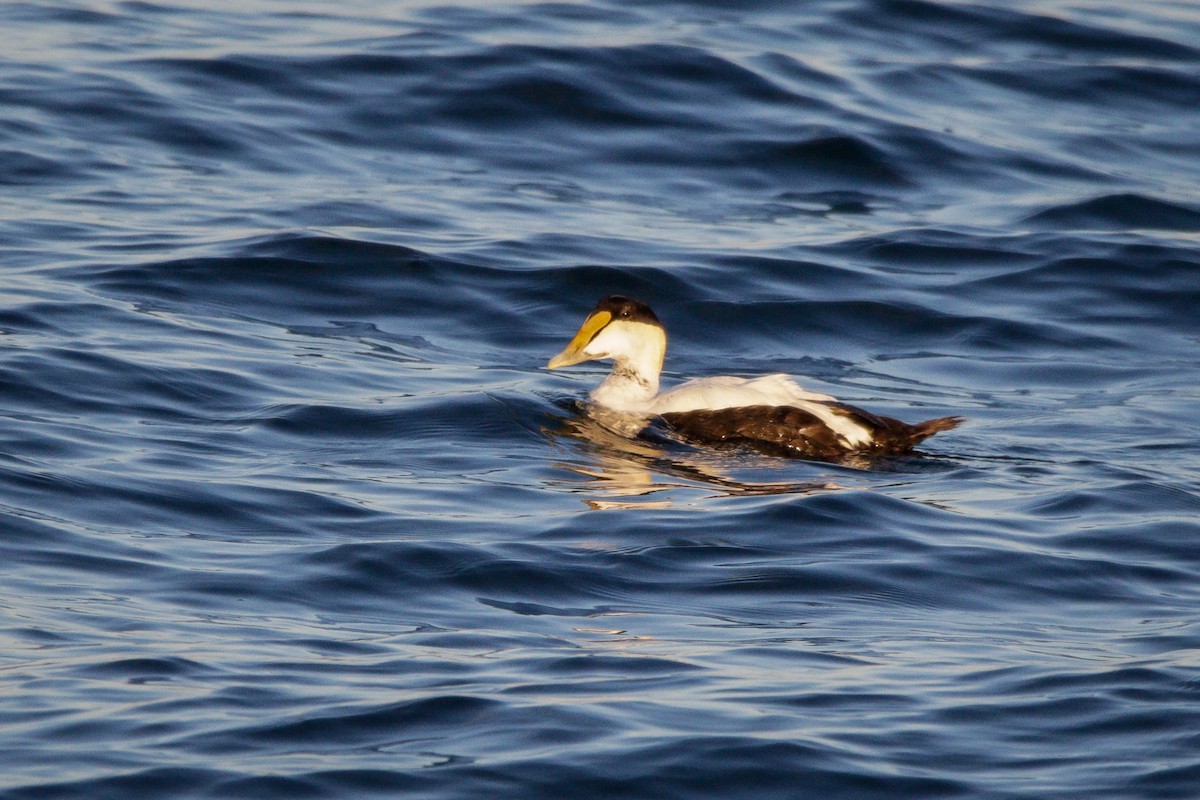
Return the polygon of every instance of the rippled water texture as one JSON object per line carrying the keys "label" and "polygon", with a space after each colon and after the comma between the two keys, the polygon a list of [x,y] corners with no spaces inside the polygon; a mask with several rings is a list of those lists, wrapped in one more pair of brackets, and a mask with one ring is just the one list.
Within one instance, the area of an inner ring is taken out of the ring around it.
{"label": "rippled water texture", "polygon": [[[246,3],[17,2],[0,5],[0,564],[0,795],[6,798],[848,798],[1195,798],[1200,781],[1200,158],[1200,8],[1190,3],[953,2],[840,0],[795,3]],[[915,457],[835,465],[691,448],[661,437],[620,438],[579,415],[576,403],[604,374],[598,363],[550,373],[544,368],[599,297],[618,291],[649,301],[670,330],[666,377],[791,372],[807,387],[907,421],[960,413],[968,423],[931,439]]]}

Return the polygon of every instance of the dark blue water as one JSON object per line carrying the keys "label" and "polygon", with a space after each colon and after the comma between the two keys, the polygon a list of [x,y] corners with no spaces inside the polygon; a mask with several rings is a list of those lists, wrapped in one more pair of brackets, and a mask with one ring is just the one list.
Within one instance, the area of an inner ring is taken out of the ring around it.
{"label": "dark blue water", "polygon": [[[1016,798],[1194,798],[1200,793],[1200,6],[1188,3],[928,2],[921,0],[518,4],[39,2],[0,5],[0,795],[6,798]],[[606,368],[543,369],[599,297],[616,291],[649,301],[671,332],[666,383],[703,374],[792,372],[805,386],[908,421],[961,413],[968,423],[927,442],[920,456],[838,466],[613,436],[574,409]]]}

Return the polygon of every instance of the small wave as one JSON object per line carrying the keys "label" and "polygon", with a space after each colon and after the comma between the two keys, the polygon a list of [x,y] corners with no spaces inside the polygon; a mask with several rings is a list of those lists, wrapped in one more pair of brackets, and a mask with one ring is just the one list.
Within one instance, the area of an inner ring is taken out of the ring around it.
{"label": "small wave", "polygon": [[838,186],[906,186],[911,182],[887,155],[879,148],[860,138],[841,135],[829,135],[791,141],[748,141],[735,145],[729,153],[733,163],[750,163],[773,175],[785,175],[793,181],[812,183],[824,174],[836,176]]}
{"label": "small wave", "polygon": [[0,185],[7,185],[11,186],[36,184],[60,180],[73,174],[63,162],[24,151],[0,150]]}
{"label": "small wave", "polygon": [[1051,207],[1027,217],[1025,222],[1048,228],[1070,228],[1090,230],[1172,230],[1193,232],[1200,231],[1200,208],[1132,193],[1121,193]]}
{"label": "small wave", "polygon": [[977,48],[981,42],[988,48],[1007,49],[1018,45],[1036,47],[1044,51],[1074,54],[1079,57],[1101,54],[1110,57],[1193,59],[1200,53],[1196,48],[1164,38],[1140,34],[1117,28],[1089,24],[1057,15],[1032,13],[1006,7],[977,5],[961,6],[923,0],[873,0],[860,8],[842,12],[840,16],[851,24],[901,35],[907,40],[917,36],[941,46],[950,41]]}

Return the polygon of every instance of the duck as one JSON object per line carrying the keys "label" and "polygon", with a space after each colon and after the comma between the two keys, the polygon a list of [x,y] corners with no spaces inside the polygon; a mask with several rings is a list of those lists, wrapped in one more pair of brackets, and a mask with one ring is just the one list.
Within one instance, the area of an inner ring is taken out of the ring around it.
{"label": "duck", "polygon": [[589,408],[598,417],[622,419],[621,432],[639,433],[659,421],[686,443],[713,446],[745,446],[764,454],[833,461],[849,456],[906,454],[932,435],[955,428],[964,420],[956,415],[910,424],[849,405],[830,395],[805,390],[786,374],[769,374],[751,377],[722,375],[689,380],[660,392],[660,380],[668,342],[664,325],[646,303],[621,295],[611,295],[599,301],[564,349],[548,361],[547,369],[554,370],[593,360],[612,360],[612,370],[590,394]]}

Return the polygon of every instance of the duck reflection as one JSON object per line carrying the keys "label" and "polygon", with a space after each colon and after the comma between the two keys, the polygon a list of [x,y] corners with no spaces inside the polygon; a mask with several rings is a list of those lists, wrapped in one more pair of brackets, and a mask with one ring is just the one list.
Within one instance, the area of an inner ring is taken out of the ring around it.
{"label": "duck reflection", "polygon": [[755,481],[733,477],[728,470],[778,470],[780,466],[795,462],[744,451],[698,450],[672,437],[669,431],[653,425],[646,427],[646,420],[577,401],[561,406],[566,413],[549,415],[552,420],[541,429],[548,437],[573,440],[582,443],[586,460],[577,462],[560,461],[555,465],[578,476],[581,480],[571,482],[599,495],[584,500],[591,507],[597,509],[624,508],[664,508],[674,505],[673,499],[625,501],[620,498],[641,498],[675,489],[704,489],[717,496],[807,494],[838,490],[846,487],[828,479],[805,481]]}

